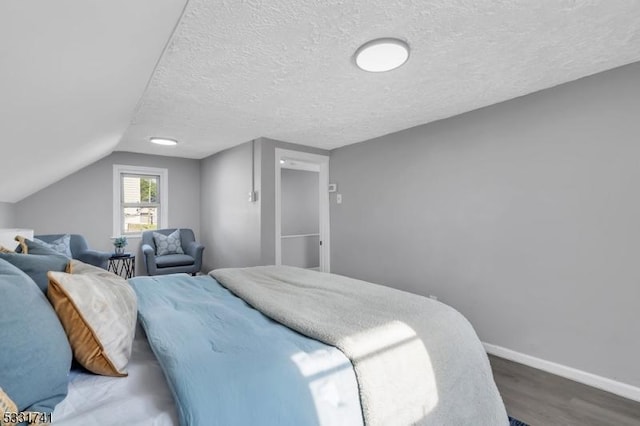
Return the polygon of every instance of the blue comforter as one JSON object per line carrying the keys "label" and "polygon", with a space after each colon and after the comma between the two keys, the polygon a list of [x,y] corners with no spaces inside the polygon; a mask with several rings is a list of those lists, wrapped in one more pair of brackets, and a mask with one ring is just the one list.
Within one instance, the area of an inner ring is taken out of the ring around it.
{"label": "blue comforter", "polygon": [[352,425],[363,424],[357,383],[350,361],[337,349],[301,335],[269,319],[229,292],[210,276],[191,277],[180,274],[167,276],[134,278],[129,281],[138,295],[139,319],[146,332],[150,344],[164,372],[177,404],[181,425]]}

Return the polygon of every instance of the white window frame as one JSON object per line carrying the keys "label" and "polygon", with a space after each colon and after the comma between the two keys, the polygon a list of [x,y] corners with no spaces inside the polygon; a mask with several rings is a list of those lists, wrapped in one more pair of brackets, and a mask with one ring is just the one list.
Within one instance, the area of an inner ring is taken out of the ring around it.
{"label": "white window frame", "polygon": [[[169,185],[168,174],[168,170],[163,168],[156,168],[139,166],[123,165],[113,165],[113,236],[115,237],[123,235],[122,225],[124,222],[122,215],[124,211],[122,207],[122,175],[146,175],[159,177],[158,188],[160,219],[158,226],[159,229],[168,228],[168,189]],[[125,234],[129,238],[140,238],[141,233],[137,234]]]}

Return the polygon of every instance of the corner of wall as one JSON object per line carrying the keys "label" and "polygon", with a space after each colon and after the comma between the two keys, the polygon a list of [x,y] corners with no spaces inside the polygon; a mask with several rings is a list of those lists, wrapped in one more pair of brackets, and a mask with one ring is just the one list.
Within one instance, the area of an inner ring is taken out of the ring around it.
{"label": "corner of wall", "polygon": [[16,208],[15,203],[4,202],[0,202],[0,228],[12,228],[17,226],[16,219]]}

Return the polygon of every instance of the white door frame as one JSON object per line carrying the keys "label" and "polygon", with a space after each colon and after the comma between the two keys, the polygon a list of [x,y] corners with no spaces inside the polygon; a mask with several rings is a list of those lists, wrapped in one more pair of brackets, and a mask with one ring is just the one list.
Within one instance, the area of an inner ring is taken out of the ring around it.
{"label": "white door frame", "polygon": [[[276,209],[275,214],[276,223],[275,228],[275,249],[276,265],[281,265],[282,261],[281,232],[282,228],[281,219],[281,170],[283,165],[281,161],[291,160],[319,166],[319,222],[320,240],[321,244],[320,249],[320,271],[325,272],[330,272],[330,225],[329,208],[330,210],[328,189],[329,181],[329,156],[315,154],[285,149],[275,148],[275,205]],[[304,164],[300,164],[297,168],[302,170],[307,169]],[[288,165],[286,168],[295,168]]]}

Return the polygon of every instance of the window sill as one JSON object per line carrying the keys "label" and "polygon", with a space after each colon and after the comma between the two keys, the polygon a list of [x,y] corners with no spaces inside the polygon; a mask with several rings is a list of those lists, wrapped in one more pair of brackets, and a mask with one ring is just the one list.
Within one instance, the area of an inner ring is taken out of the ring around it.
{"label": "window sill", "polygon": [[124,234],[122,235],[128,239],[141,239],[142,234]]}

